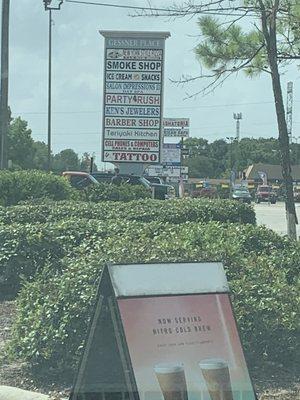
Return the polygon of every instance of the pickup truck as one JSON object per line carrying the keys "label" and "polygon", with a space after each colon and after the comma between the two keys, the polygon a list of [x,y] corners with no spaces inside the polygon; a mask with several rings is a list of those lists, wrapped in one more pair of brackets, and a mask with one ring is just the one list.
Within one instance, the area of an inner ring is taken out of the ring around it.
{"label": "pickup truck", "polygon": [[[174,198],[176,196],[175,192],[175,188],[171,185],[158,183],[153,183],[148,181],[145,177],[136,175],[124,174],[120,174],[121,179],[122,177],[123,182],[128,184],[135,185],[141,185],[150,191],[155,193],[153,198],[163,200]],[[112,178],[114,175],[111,173],[95,172],[91,175],[99,182],[105,182],[110,183]]]}

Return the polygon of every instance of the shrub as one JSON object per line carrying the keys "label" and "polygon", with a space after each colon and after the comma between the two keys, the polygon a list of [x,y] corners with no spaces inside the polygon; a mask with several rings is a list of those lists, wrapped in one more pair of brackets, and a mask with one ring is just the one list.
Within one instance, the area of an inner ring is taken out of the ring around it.
{"label": "shrub", "polygon": [[38,271],[39,273],[46,265],[50,264],[53,273],[61,268],[60,261],[63,257],[67,255],[71,256],[77,246],[85,242],[89,243],[92,249],[93,243],[97,243],[107,236],[112,236],[116,239],[119,235],[126,233],[126,235],[135,235],[137,231],[141,230],[141,223],[125,221],[103,221],[79,219],[65,220],[49,223],[32,225],[28,224],[22,225],[18,224],[6,225],[0,225],[0,289],[1,297],[13,298],[20,288],[21,279],[32,280]]}
{"label": "shrub", "polygon": [[[276,246],[284,246],[287,240],[264,228],[231,224],[225,225],[213,222],[207,224],[191,223],[175,225],[154,222],[146,224],[137,224],[133,230],[124,231],[117,236],[111,234],[100,240],[83,241],[71,257],[66,257],[62,262],[62,272],[54,272],[47,268],[33,281],[25,284],[18,300],[18,310],[9,353],[39,365],[51,366],[58,369],[75,368],[82,350],[82,346],[91,312],[101,269],[105,262],[122,263],[142,262],[203,261],[220,260],[224,263],[231,289],[234,295],[234,306],[241,331],[242,339],[249,357],[258,363],[264,358],[271,360],[285,359],[296,360],[300,353],[300,346],[298,341],[299,327],[297,320],[299,282],[294,273],[294,280],[289,276],[295,265],[297,256],[300,265],[299,244],[291,243],[288,249],[294,253],[291,259],[281,250],[276,250]],[[250,252],[247,246],[252,237],[261,238]]]}
{"label": "shrub", "polygon": [[48,198],[54,200],[60,200],[69,199],[73,190],[65,178],[39,171],[18,171],[14,172],[6,171],[0,171],[0,203],[4,206],[17,204],[21,201],[32,199]]}
{"label": "shrub", "polygon": [[111,202],[91,203],[70,201],[66,202],[47,202],[43,204],[32,204],[20,205],[13,207],[0,207],[0,223],[8,224],[16,222],[19,223],[37,223],[49,221],[56,221],[68,218],[80,218],[104,220],[109,219],[122,219],[145,222],[158,221],[179,224],[189,221],[200,222],[216,221],[223,222],[235,222],[255,224],[255,213],[252,207],[246,204],[226,200],[190,199],[177,199],[165,201],[146,199],[133,201],[127,203],[117,202]]}
{"label": "shrub", "polygon": [[151,191],[140,185],[135,185],[123,184],[119,186],[113,185],[106,183],[99,183],[99,185],[90,185],[85,192],[87,200],[94,202],[107,201],[119,201],[128,202],[133,200],[149,198],[151,197]]}

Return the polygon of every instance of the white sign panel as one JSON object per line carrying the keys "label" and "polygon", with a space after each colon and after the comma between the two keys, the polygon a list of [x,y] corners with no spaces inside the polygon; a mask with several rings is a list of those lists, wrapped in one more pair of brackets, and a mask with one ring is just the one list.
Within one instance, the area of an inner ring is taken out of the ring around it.
{"label": "white sign panel", "polygon": [[111,151],[105,150],[104,155],[104,157],[105,161],[110,162],[126,162],[137,163],[135,162],[142,163],[149,163],[149,164],[158,162],[159,153],[157,152],[133,151],[127,151],[123,150],[117,151],[115,150]]}
{"label": "white sign panel", "polygon": [[161,89],[161,83],[155,83],[135,82],[137,81],[132,82],[128,81],[124,82],[119,82],[109,81],[105,83],[105,89],[107,93],[114,94],[140,94],[144,95],[147,94],[160,95]]}
{"label": "white sign panel", "polygon": [[188,128],[189,126],[189,119],[187,118],[164,118],[163,123],[163,127],[166,128]]}
{"label": "white sign panel", "polygon": [[180,144],[163,144],[162,163],[162,164],[169,165],[180,165],[181,157],[181,151]]}
{"label": "white sign panel", "polygon": [[164,136],[167,137],[189,137],[189,119],[187,118],[164,118],[163,123],[164,131]]}
{"label": "white sign panel", "polygon": [[167,137],[189,137],[189,129],[187,128],[178,128],[180,129],[172,128],[164,128],[164,136]]}
{"label": "white sign panel", "polygon": [[162,127],[163,76],[165,39],[171,35],[167,32],[131,32],[101,31],[100,33],[105,37],[104,88],[102,162],[119,162],[160,164],[161,159]]}
{"label": "white sign panel", "polygon": [[129,140],[132,139],[148,139],[155,140],[159,141],[160,137],[159,133],[157,130],[137,129],[125,129],[127,128],[121,129],[117,128],[117,129],[113,128],[109,129],[108,127],[106,130],[106,139],[121,139],[125,138]]}

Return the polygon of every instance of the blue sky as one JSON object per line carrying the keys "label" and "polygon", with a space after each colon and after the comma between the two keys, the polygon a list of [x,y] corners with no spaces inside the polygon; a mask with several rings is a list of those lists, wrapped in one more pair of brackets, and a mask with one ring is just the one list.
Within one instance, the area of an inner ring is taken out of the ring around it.
{"label": "blue sky", "polygon": [[[113,8],[64,3],[60,11],[53,12],[53,118],[53,151],[57,152],[65,148],[73,148],[77,153],[95,152],[98,165],[100,160],[102,104],[103,50],[104,40],[97,31],[106,29],[115,30],[148,30],[169,31],[171,36],[166,43],[165,86],[164,113],[165,117],[190,117],[190,132],[192,137],[204,137],[210,141],[235,135],[234,112],[242,112],[241,137],[277,137],[277,131],[270,77],[262,74],[259,78],[250,79],[243,75],[233,76],[220,88],[206,97],[199,96],[185,101],[186,93],[195,93],[208,82],[199,80],[192,85],[180,86],[173,84],[169,79],[178,79],[183,75],[197,75],[201,70],[193,51],[200,39],[195,18],[189,19],[131,17],[128,10]],[[27,120],[36,140],[47,141],[47,101],[48,13],[44,11],[42,0],[11,0],[10,37],[10,75],[9,102],[14,116],[20,116]],[[286,98],[286,83],[291,80],[294,84],[294,116],[293,135],[299,136],[300,120],[299,114],[300,96],[298,89],[300,72],[295,65],[285,69],[282,79],[282,87]],[[147,6],[147,0],[102,0],[107,3]],[[153,0],[152,6],[165,6],[173,1]]]}

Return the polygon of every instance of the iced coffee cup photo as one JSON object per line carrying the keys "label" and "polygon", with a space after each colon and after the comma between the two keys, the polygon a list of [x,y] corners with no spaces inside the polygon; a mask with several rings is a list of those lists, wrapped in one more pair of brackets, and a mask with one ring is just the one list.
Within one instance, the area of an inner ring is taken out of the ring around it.
{"label": "iced coffee cup photo", "polygon": [[221,359],[206,359],[199,362],[199,365],[209,393],[211,400],[233,400],[233,396],[230,378],[229,368],[227,362]]}
{"label": "iced coffee cup photo", "polygon": [[161,390],[163,395],[164,400],[188,400],[187,389],[184,368],[183,364],[178,363],[171,363],[167,364],[164,363],[155,365],[154,370]]}

